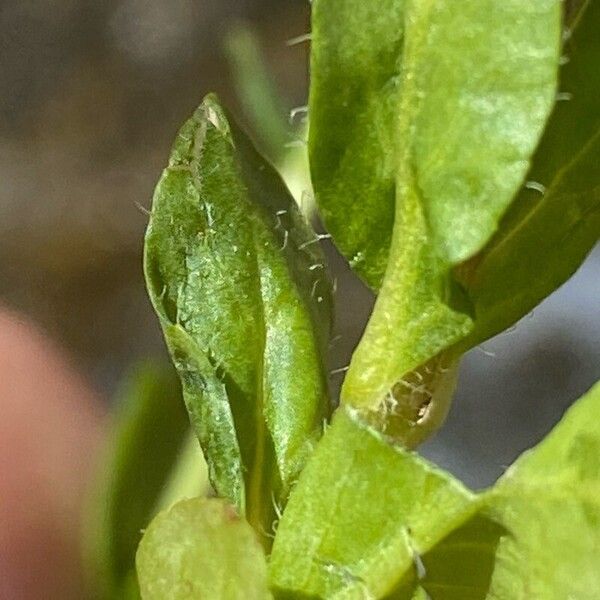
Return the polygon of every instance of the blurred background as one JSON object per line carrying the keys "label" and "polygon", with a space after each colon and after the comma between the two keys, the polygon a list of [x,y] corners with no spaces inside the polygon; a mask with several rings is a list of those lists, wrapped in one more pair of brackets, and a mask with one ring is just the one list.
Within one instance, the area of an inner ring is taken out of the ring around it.
{"label": "blurred background", "polygon": [[[164,355],[162,339],[146,296],[141,269],[142,238],[153,189],[178,128],[208,91],[216,91],[252,132],[263,149],[294,181],[296,195],[310,205],[303,179],[302,125],[306,112],[308,43],[300,37],[309,31],[309,2],[305,0],[34,0],[0,1],[0,303],[26,315],[66,350],[73,365],[86,376],[101,397],[110,399],[124,372],[141,358]],[[537,441],[557,421],[566,407],[600,377],[600,252],[596,251],[572,280],[512,330],[472,351],[464,361],[457,398],[446,427],[423,451],[476,487],[491,483],[522,450]],[[338,284],[337,330],[340,337],[332,349],[331,369],[346,366],[373,302],[370,293],[348,272],[343,260],[327,247]],[[339,375],[332,375],[334,387],[340,384]]]}

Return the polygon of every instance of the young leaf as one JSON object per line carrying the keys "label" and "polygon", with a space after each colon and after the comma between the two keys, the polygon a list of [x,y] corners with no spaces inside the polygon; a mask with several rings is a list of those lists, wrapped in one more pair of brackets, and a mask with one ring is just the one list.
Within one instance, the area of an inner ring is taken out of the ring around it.
{"label": "young leaf", "polygon": [[[520,1],[468,0],[457,9],[454,1],[411,0],[405,4],[403,50],[385,84],[394,81],[398,88],[395,103],[396,120],[386,125],[393,130],[393,143],[384,149],[394,166],[394,227],[386,272],[374,312],[354,356],[342,390],[342,401],[366,412],[380,412],[390,391],[400,379],[467,335],[473,326],[469,301],[453,281],[451,268],[472,256],[486,244],[522,182],[555,97],[560,41],[560,4],[555,0],[538,0],[524,4]],[[320,19],[335,16],[316,3],[314,20],[318,29]],[[357,69],[371,68],[369,64],[356,60]],[[322,200],[318,179],[314,180],[317,197]],[[346,202],[360,202],[350,191]],[[381,49],[379,38],[369,42]],[[347,106],[349,112],[363,107]],[[319,130],[313,132],[317,144]]]}
{"label": "young leaf", "polygon": [[158,499],[178,458],[185,435],[189,428],[189,419],[182,400],[180,384],[173,370],[149,364],[139,367],[129,380],[121,395],[120,407],[101,467],[101,478],[93,490],[86,543],[86,556],[93,579],[90,586],[95,597],[104,599],[138,597],[134,565],[135,553],[141,537],[141,530],[147,526],[155,510]]}
{"label": "young leaf", "polygon": [[268,600],[271,596],[267,588],[267,573],[265,557],[252,529],[225,501],[216,499],[194,499],[180,502],[169,510],[159,514],[150,525],[141,541],[136,560],[142,600],[188,600],[199,598],[229,600]]}
{"label": "young leaf", "polygon": [[562,421],[537,447],[523,455],[487,494],[487,499],[492,515],[502,523],[510,533],[500,540],[489,600],[528,600],[534,598],[549,600],[581,600],[596,597],[600,588],[600,423],[598,416],[600,409],[600,385],[597,385],[568,411]]}
{"label": "young leaf", "polygon": [[382,598],[402,587],[410,591],[414,586],[415,564],[419,564],[419,555],[424,554],[449,533],[473,516],[478,506],[475,497],[449,476],[365,426],[349,409],[342,406],[336,413],[331,424],[302,474],[291,496],[278,528],[270,563],[270,579],[277,597],[354,598]]}
{"label": "young leaf", "polygon": [[209,96],[180,131],[168,165],[157,187],[145,245],[145,270],[149,292],[182,382],[186,403],[209,465],[211,479],[218,494],[230,500],[258,531],[268,532],[275,517],[274,502],[282,505],[320,433],[330,408],[327,395],[324,357],[330,325],[330,286],[316,235],[311,231],[277,174],[256,152],[247,138],[227,117],[214,96]]}
{"label": "young leaf", "polygon": [[474,304],[476,316],[475,329],[460,345],[461,350],[466,350],[508,327],[530,311],[544,298],[571,276],[600,237],[600,171],[597,166],[600,161],[600,113],[597,102],[600,95],[600,78],[594,75],[600,58],[600,2],[583,2],[573,16],[572,31],[563,51],[566,63],[561,70],[560,85],[562,101],[557,102],[527,177],[530,183],[519,194],[501,223],[498,231],[486,247],[468,263],[459,269],[458,274]]}

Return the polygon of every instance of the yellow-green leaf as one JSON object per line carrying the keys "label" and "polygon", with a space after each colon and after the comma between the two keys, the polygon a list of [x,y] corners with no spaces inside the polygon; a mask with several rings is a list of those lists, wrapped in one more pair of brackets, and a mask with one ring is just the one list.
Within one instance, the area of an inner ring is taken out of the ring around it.
{"label": "yellow-green leaf", "polygon": [[270,563],[270,578],[277,597],[346,598],[382,598],[393,592],[409,594],[393,597],[410,598],[420,557],[476,513],[478,506],[476,498],[453,478],[369,428],[345,407],[341,407],[307,465],[291,496],[278,528]]}
{"label": "yellow-green leaf", "polygon": [[194,499],[183,501],[157,516],[146,531],[139,548],[136,560],[142,600],[267,600],[271,597],[267,587],[267,572],[265,558],[254,531],[225,501],[216,499]]}
{"label": "yellow-green leaf", "polygon": [[579,11],[571,16],[568,39],[563,50],[564,62],[560,77],[560,100],[556,104],[527,176],[528,183],[521,191],[502,220],[498,231],[482,251],[466,264],[459,268],[457,274],[473,302],[476,316],[474,331],[460,343],[460,350],[466,350],[508,327],[526,314],[571,276],[600,237],[600,111],[598,104],[600,81],[597,72],[600,61],[600,2],[592,1],[579,3]]}
{"label": "yellow-green leaf", "polygon": [[545,600],[587,600],[600,595],[600,419],[600,385],[596,385],[568,411],[556,428],[536,447],[519,458],[499,481],[486,495],[491,514],[509,531],[501,540],[498,549],[489,600],[528,600],[538,598]]}

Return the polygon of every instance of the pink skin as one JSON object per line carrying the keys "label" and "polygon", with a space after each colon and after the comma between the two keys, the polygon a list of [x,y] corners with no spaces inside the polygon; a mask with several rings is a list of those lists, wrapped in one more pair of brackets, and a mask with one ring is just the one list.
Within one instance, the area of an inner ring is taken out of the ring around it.
{"label": "pink skin", "polygon": [[81,522],[81,509],[95,454],[103,431],[103,416],[99,399],[66,359],[63,353],[33,327],[14,314],[0,310],[0,598],[15,600],[68,600],[83,597],[79,545]]}

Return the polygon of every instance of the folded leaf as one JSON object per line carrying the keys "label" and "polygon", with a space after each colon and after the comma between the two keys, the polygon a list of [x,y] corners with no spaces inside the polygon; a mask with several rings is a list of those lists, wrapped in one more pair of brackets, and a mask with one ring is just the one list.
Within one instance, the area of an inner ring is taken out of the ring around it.
{"label": "folded leaf", "polygon": [[410,2],[407,12],[397,135],[396,215],[388,265],[376,307],[355,355],[343,389],[343,400],[357,406],[377,406],[395,383],[406,373],[463,337],[472,325],[448,276],[448,268],[473,254],[491,235],[499,218],[519,186],[553,100],[557,59],[559,8],[557,2],[545,0],[524,5],[513,2],[465,2],[458,12],[454,3]]}
{"label": "folded leaf", "polygon": [[274,503],[283,504],[317,438],[330,411],[323,358],[330,326],[330,285],[316,235],[311,231],[277,174],[256,152],[245,135],[229,121],[214,96],[209,96],[179,133],[169,164],[156,189],[145,245],[145,270],[149,292],[182,382],[186,404],[209,465],[211,479],[218,494],[229,499],[258,531],[268,532],[275,517]]}
{"label": "folded leaf", "polygon": [[[554,0],[519,1],[467,0],[457,11],[456,2],[421,0],[394,3],[386,12],[380,5],[358,9],[358,2],[345,2],[340,21],[339,2],[316,1],[314,5],[314,31],[311,154],[317,198],[331,224],[334,238],[342,238],[342,248],[370,261],[383,259],[390,243],[386,270],[374,312],[354,356],[342,392],[343,401],[366,412],[383,412],[391,389],[402,378],[466,336],[473,327],[471,303],[452,277],[452,268],[474,255],[486,244],[521,185],[555,99],[560,43],[560,4]],[[339,47],[328,40],[336,26],[349,41]],[[376,265],[363,270],[373,285],[384,269]],[[354,178],[337,165],[350,169],[357,162]],[[380,229],[393,226],[392,236],[382,234]],[[324,115],[339,112],[329,125]],[[358,177],[374,182],[360,185]],[[379,110],[371,110],[370,101],[380,106]],[[363,56],[363,47],[369,45],[373,48]],[[362,18],[349,16],[354,8]],[[370,155],[371,145],[380,147]],[[371,240],[363,249],[361,240]],[[365,18],[369,9],[374,20]]]}
{"label": "folded leaf", "polygon": [[501,539],[498,549],[489,600],[528,600],[534,598],[549,600],[585,600],[596,597],[600,592],[600,437],[600,384],[596,386],[574,405],[555,429],[535,448],[522,456],[487,494],[487,499],[492,515],[502,523],[510,533]]}
{"label": "folded leaf", "polygon": [[[148,364],[139,367],[129,380],[121,395],[119,410],[101,467],[101,476],[93,491],[86,543],[87,566],[93,577],[90,587],[95,597],[105,599],[139,597],[135,580],[135,553],[141,537],[141,532],[149,523],[172,470],[176,465],[189,425],[189,419],[182,400],[181,388],[173,369]],[[202,475],[200,470],[197,474],[199,480]]]}
{"label": "folded leaf", "polygon": [[474,332],[460,344],[460,350],[464,351],[508,327],[526,314],[571,276],[600,237],[600,111],[597,106],[600,95],[600,78],[595,75],[600,58],[600,2],[579,4],[579,12],[571,15],[573,29],[563,51],[566,63],[561,70],[560,85],[563,101],[557,102],[527,177],[530,183],[519,194],[501,223],[498,232],[481,252],[457,271],[473,302],[476,316]]}
{"label": "folded leaf", "polygon": [[278,528],[270,563],[270,578],[276,597],[347,598],[383,598],[402,589],[406,595],[392,596],[410,599],[420,555],[426,553],[449,533],[470,519],[477,510],[478,504],[474,496],[449,476],[365,426],[346,407],[341,407],[334,416],[332,423],[303,472],[291,496]]}
{"label": "folded leaf", "polygon": [[397,174],[398,162],[408,162],[413,172],[435,252],[452,264],[468,258],[488,240],[521,183],[554,99],[560,36],[560,5],[554,0],[527,2],[462,1],[459,11],[451,0],[387,0],[375,3],[343,0],[317,0],[313,1],[310,110],[311,123],[309,144],[313,179],[318,203],[330,232],[351,263],[372,287],[378,288],[385,272],[398,194]]}
{"label": "folded leaf", "polygon": [[192,499],[180,502],[169,510],[159,514],[153,521],[145,533],[139,548],[136,561],[142,600],[189,600],[193,599],[236,600],[268,600],[271,596],[267,588],[266,562],[260,545],[251,527],[223,500]]}

